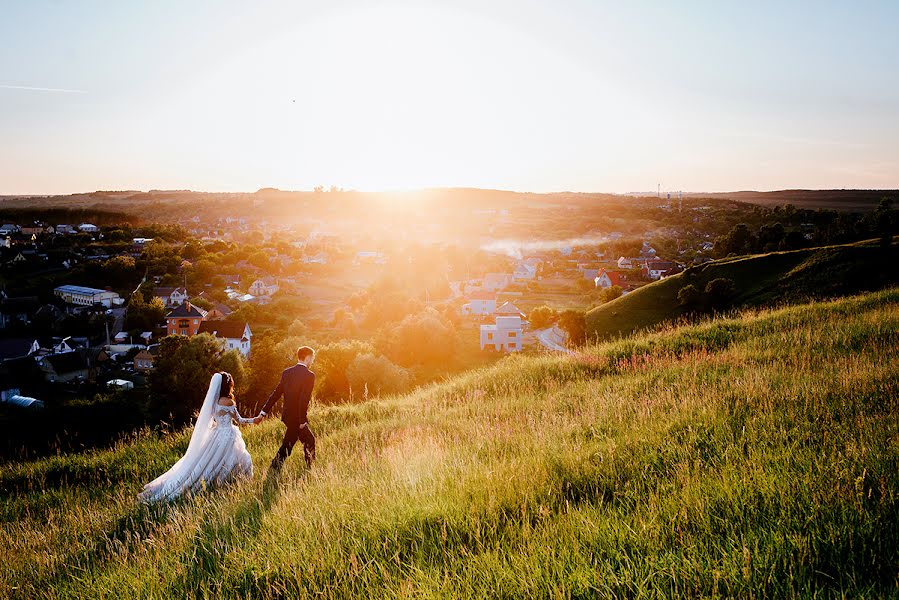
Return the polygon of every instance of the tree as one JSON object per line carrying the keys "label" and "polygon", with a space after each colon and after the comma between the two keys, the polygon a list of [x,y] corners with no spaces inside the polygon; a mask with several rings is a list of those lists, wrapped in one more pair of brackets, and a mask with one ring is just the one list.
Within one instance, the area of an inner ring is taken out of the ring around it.
{"label": "tree", "polygon": [[807,241],[801,232],[797,231],[789,231],[784,237],[779,246],[779,250],[785,251],[786,250],[795,250],[803,248],[807,246]]}
{"label": "tree", "polygon": [[211,376],[217,371],[222,370],[221,363],[223,355],[221,344],[212,335],[203,333],[192,337],[180,336],[167,336],[161,340],[158,358],[149,376],[151,394],[151,407],[162,416],[170,415],[176,424],[185,424],[194,412],[201,407]]}
{"label": "tree", "polygon": [[570,345],[579,346],[584,344],[586,340],[585,312],[580,310],[572,309],[568,309],[561,313],[559,319],[559,326],[568,333]]}
{"label": "tree", "polygon": [[730,279],[726,278],[717,278],[708,282],[705,289],[705,293],[708,297],[711,305],[716,308],[722,308],[731,298],[735,292],[734,282]]}
{"label": "tree", "polygon": [[679,289],[677,297],[680,305],[688,309],[692,309],[697,307],[701,298],[701,293],[697,287],[691,284],[689,284]]}
{"label": "tree", "polygon": [[349,386],[353,393],[353,397],[359,399],[367,399],[372,396],[391,394],[405,391],[412,382],[412,377],[409,371],[395,364],[385,357],[368,353],[357,356],[347,368],[346,375]]}
{"label": "tree", "polygon": [[880,203],[874,213],[874,229],[878,234],[882,247],[888,247],[891,245],[893,236],[897,226],[897,221],[895,213],[893,209],[893,200],[886,197],[881,199]]}
{"label": "tree", "polygon": [[116,256],[102,263],[102,268],[108,285],[115,288],[131,288],[138,278],[135,266],[135,259],[130,256]]}
{"label": "tree", "polygon": [[360,354],[374,354],[374,349],[369,343],[356,340],[346,342],[340,342],[329,344],[321,348],[316,354],[314,370],[316,374],[316,398],[325,403],[335,403],[349,400],[352,394],[350,384],[347,378],[347,370]]}
{"label": "tree", "polygon": [[435,309],[427,308],[419,313],[407,316],[387,334],[385,342],[381,347],[383,353],[401,365],[407,367],[422,365],[442,365],[452,357],[456,348],[456,332],[452,324],[444,321]]}
{"label": "tree", "polygon": [[740,255],[752,252],[756,240],[745,223],[736,224],[727,234],[716,239],[714,243],[714,249],[718,256]]}
{"label": "tree", "polygon": [[155,327],[161,323],[164,317],[166,308],[162,300],[155,296],[151,298],[149,302],[145,302],[141,293],[135,293],[130,300],[127,309],[125,323],[125,329],[129,330],[152,331]]}
{"label": "tree", "polygon": [[528,320],[532,329],[543,329],[548,327],[559,317],[556,311],[547,305],[543,305],[533,309],[528,317]]}
{"label": "tree", "polygon": [[[255,414],[278,384],[282,371],[296,361],[289,353],[278,348],[273,337],[269,336],[256,336],[253,340],[253,345],[248,364],[248,382],[247,391],[244,397],[244,405],[250,413]],[[289,346],[294,349],[300,345],[295,343]]]}

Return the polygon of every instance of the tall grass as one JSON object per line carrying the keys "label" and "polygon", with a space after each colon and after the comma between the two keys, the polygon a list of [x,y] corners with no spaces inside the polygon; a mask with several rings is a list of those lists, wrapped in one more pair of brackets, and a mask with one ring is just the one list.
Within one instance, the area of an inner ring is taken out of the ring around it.
{"label": "tall grass", "polygon": [[373,597],[818,596],[899,596],[899,290],[890,290],[846,299],[745,315],[593,346],[574,356],[514,357],[403,396],[359,405],[314,410],[310,418],[319,440],[318,464],[307,473],[298,455],[291,458],[278,481],[264,473],[282,435],[281,425],[272,421],[244,431],[258,473],[252,481],[205,493],[167,506],[143,507],[133,499],[140,486],[173,463],[186,447],[187,432],[160,438],[149,433],[113,449],[4,466],[0,472],[0,592],[3,597]]}

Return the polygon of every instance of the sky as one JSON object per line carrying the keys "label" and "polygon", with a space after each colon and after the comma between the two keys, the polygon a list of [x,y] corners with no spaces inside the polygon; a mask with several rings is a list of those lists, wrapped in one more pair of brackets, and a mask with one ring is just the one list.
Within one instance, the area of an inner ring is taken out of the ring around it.
{"label": "sky", "polygon": [[428,187],[478,187],[540,192],[561,191],[629,192],[662,190],[709,191],[846,188],[899,188],[899,7],[897,1],[777,2],[538,0],[203,2],[0,1],[0,194],[59,194],[103,190],[189,189],[207,191],[253,191],[262,187],[301,190],[320,185],[374,191]]}

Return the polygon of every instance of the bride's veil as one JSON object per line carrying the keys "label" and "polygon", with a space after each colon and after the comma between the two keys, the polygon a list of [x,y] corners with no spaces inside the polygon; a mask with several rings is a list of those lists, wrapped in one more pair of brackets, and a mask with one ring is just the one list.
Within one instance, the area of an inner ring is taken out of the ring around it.
{"label": "bride's veil", "polygon": [[150,500],[167,496],[173,492],[178,492],[184,482],[191,479],[189,476],[204,445],[209,432],[215,403],[220,394],[223,377],[221,373],[216,373],[212,376],[207,392],[200,410],[185,454],[166,472],[145,486],[140,494],[141,498]]}

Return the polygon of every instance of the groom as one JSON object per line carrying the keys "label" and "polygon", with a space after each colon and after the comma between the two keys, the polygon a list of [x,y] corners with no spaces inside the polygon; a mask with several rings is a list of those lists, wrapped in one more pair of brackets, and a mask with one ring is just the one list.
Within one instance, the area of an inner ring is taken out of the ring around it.
{"label": "groom", "polygon": [[279,470],[298,440],[303,443],[306,466],[311,467],[315,454],[315,438],[308,425],[307,412],[316,376],[309,368],[314,360],[314,350],[306,345],[297,350],[297,364],[284,370],[279,383],[266,402],[259,414],[253,421],[258,424],[266,415],[280,397],[284,395],[284,403],[281,417],[287,428],[282,444],[271,464],[272,469]]}

